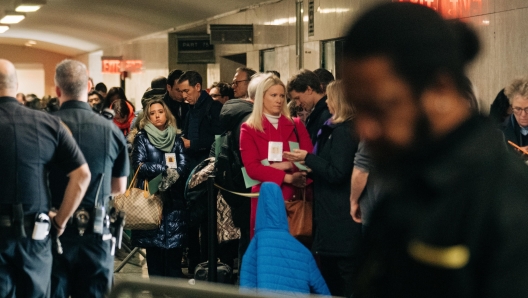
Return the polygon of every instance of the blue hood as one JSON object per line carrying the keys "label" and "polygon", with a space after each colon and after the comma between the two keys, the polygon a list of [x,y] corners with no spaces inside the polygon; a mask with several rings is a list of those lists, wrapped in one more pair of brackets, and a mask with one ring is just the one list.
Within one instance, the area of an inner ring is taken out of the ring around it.
{"label": "blue hood", "polygon": [[266,229],[275,229],[289,231],[287,218],[283,196],[281,189],[277,184],[270,182],[263,182],[260,190],[260,194],[258,200],[255,228],[257,234],[259,230]]}

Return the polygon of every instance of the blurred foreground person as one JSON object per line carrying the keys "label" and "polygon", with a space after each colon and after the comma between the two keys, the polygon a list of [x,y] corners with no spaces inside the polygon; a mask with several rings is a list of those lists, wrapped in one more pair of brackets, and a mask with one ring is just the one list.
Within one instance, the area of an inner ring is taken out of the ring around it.
{"label": "blurred foreground person", "polygon": [[[64,231],[66,224],[84,196],[90,180],[90,173],[84,157],[70,134],[57,117],[42,112],[29,109],[21,105],[15,98],[18,85],[15,67],[11,62],[0,58],[0,134],[3,140],[0,144],[0,185],[2,192],[0,199],[0,297],[50,297],[50,279],[52,267],[52,239],[48,233],[52,224],[52,234],[59,237]],[[53,164],[68,174],[69,178],[60,208],[49,218],[50,204],[47,176],[49,168]]]}
{"label": "blurred foreground person", "polygon": [[479,46],[476,34],[460,22],[443,20],[436,12],[424,6],[407,3],[389,3],[380,5],[361,16],[348,33],[345,44],[345,78],[348,96],[357,109],[356,128],[368,144],[377,167],[383,176],[386,193],[372,215],[370,228],[367,232],[365,252],[356,281],[355,297],[528,297],[528,230],[528,184],[528,168],[511,154],[506,154],[502,141],[493,130],[493,124],[472,112],[463,93],[464,68],[477,54]]}

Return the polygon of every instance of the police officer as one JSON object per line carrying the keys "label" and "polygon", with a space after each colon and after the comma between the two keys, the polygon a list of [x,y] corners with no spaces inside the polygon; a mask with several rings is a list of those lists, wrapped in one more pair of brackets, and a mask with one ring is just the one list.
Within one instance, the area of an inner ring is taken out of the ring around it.
{"label": "police officer", "polygon": [[[106,213],[109,196],[124,193],[129,172],[129,163],[126,142],[122,133],[112,122],[98,114],[94,113],[87,102],[88,92],[91,88],[86,67],[80,62],[72,60],[65,60],[57,65],[55,75],[56,91],[61,105],[60,110],[56,113],[71,131],[86,159],[92,175],[89,187],[81,203],[60,239],[64,250],[63,254],[54,253],[52,276],[52,297],[102,297],[109,291],[113,277],[113,247],[112,238],[107,225]],[[58,168],[53,168],[50,174],[50,187],[52,195],[52,204],[55,208],[60,205],[68,178],[65,172]]]}
{"label": "police officer", "polygon": [[[52,266],[52,241],[48,233],[51,224],[57,227],[56,234],[60,235],[68,219],[76,209],[85,193],[90,179],[90,172],[83,156],[74,140],[57,118],[42,112],[29,109],[19,104],[15,99],[18,83],[14,65],[6,60],[0,58],[0,134],[2,138],[0,145],[0,188],[2,192],[0,199],[0,297],[48,297],[50,289],[50,278]],[[69,176],[60,207],[51,219],[48,216],[50,202],[47,187],[46,175],[50,165],[55,165]]]}

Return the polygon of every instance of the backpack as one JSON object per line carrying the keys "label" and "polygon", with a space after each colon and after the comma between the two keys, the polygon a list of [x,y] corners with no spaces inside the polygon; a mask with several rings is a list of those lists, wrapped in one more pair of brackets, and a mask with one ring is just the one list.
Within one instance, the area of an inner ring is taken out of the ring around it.
{"label": "backpack", "polygon": [[189,226],[197,226],[206,219],[208,202],[207,201],[208,196],[207,189],[207,180],[210,174],[214,173],[214,165],[215,159],[214,157],[210,157],[199,163],[191,172],[185,184],[184,196],[187,203],[187,209],[189,217]]}
{"label": "backpack", "polygon": [[232,131],[225,132],[215,141],[219,143],[216,147],[220,150],[216,152],[215,171],[215,183],[228,190],[239,192],[244,192],[246,189],[241,168],[243,167],[238,151],[235,147],[234,136]]}

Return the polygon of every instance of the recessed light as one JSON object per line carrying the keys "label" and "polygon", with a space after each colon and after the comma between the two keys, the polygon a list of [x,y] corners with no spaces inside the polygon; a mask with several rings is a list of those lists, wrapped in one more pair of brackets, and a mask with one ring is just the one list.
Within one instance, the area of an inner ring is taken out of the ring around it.
{"label": "recessed light", "polygon": [[15,11],[20,12],[34,12],[40,9],[42,7],[39,5],[19,5],[15,10]]}
{"label": "recessed light", "polygon": [[0,34],[6,32],[8,30],[9,30],[10,27],[7,25],[0,25]]}
{"label": "recessed light", "polygon": [[14,12],[6,12],[6,13],[1,20],[0,18],[0,23],[5,24],[16,24],[23,20],[25,18],[25,14]]}

